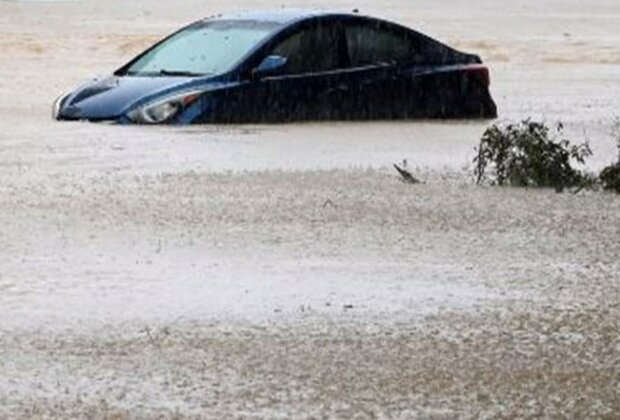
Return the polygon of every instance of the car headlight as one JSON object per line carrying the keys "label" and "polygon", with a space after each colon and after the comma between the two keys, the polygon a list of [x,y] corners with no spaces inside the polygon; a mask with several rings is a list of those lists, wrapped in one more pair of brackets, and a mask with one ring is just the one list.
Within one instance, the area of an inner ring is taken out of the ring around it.
{"label": "car headlight", "polygon": [[61,95],[57,98],[55,100],[52,107],[52,118],[56,120],[58,120],[60,112],[60,111],[65,100],[69,95],[70,94],[64,94],[62,95]]}
{"label": "car headlight", "polygon": [[179,113],[183,109],[190,105],[198,99],[200,92],[190,92],[169,97],[149,103],[129,112],[126,116],[133,122],[141,124],[155,124],[167,122]]}

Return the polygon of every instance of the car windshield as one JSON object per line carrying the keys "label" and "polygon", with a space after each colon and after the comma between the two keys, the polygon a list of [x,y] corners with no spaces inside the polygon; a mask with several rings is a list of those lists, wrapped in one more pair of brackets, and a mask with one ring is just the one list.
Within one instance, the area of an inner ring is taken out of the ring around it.
{"label": "car windshield", "polygon": [[218,20],[200,22],[192,25],[179,32],[151,50],[128,67],[124,73],[128,75],[165,76],[198,76],[210,74],[220,74],[229,70],[259,42],[276,29],[280,25],[274,22],[247,20]]}

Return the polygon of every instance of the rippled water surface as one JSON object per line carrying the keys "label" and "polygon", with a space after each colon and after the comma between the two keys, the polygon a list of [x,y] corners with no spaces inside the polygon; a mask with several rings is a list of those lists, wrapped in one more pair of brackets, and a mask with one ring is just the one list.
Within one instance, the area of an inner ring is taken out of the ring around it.
{"label": "rippled water surface", "polygon": [[[426,417],[563,417],[594,418],[619,413],[617,343],[620,203],[615,196],[596,193],[560,194],[550,191],[475,187],[469,175],[475,146],[489,121],[338,122],[247,126],[140,127],[51,121],[51,104],[57,96],[93,75],[109,73],[164,35],[198,18],[229,10],[282,7],[281,1],[76,1],[0,1],[0,417],[13,418],[128,418],[189,416],[231,418],[250,416],[296,418],[305,416],[413,418]],[[352,9],[396,20],[464,50],[480,54],[491,70],[492,90],[502,120],[534,119],[565,123],[567,136],[577,142],[589,139],[595,154],[588,167],[596,170],[617,157],[610,130],[620,111],[620,9],[619,0],[460,1],[314,1],[313,7]],[[390,165],[405,160],[423,184],[401,184]],[[308,2],[288,1],[286,7],[308,7]]]}

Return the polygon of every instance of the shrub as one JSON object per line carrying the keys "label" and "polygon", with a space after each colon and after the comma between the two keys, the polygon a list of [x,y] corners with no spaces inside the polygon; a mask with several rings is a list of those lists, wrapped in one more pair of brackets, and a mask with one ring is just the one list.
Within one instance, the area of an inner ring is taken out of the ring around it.
{"label": "shrub", "polygon": [[615,192],[620,194],[620,161],[603,169],[599,177],[602,185],[605,190],[615,191]]}
{"label": "shrub", "polygon": [[568,187],[584,187],[592,184],[592,179],[586,174],[574,168],[572,162],[583,164],[592,153],[588,144],[573,145],[563,137],[563,127],[561,123],[552,132],[545,124],[532,121],[528,119],[516,124],[500,125],[494,124],[485,131],[477,148],[477,155],[474,159],[476,182],[480,183],[487,179],[491,184],[527,187],[551,187],[561,191]]}
{"label": "shrub", "polygon": [[616,193],[620,193],[620,118],[617,118],[614,123],[612,133],[616,141],[618,152],[617,162],[603,169],[599,176],[600,182],[605,190],[615,191]]}

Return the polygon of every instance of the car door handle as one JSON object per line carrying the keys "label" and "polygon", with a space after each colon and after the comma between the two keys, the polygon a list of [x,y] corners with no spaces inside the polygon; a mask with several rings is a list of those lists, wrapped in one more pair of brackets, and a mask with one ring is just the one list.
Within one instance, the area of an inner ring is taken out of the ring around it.
{"label": "car door handle", "polygon": [[346,85],[339,85],[334,87],[333,87],[326,90],[325,93],[326,95],[330,95],[334,93],[345,93],[349,91],[349,87]]}

